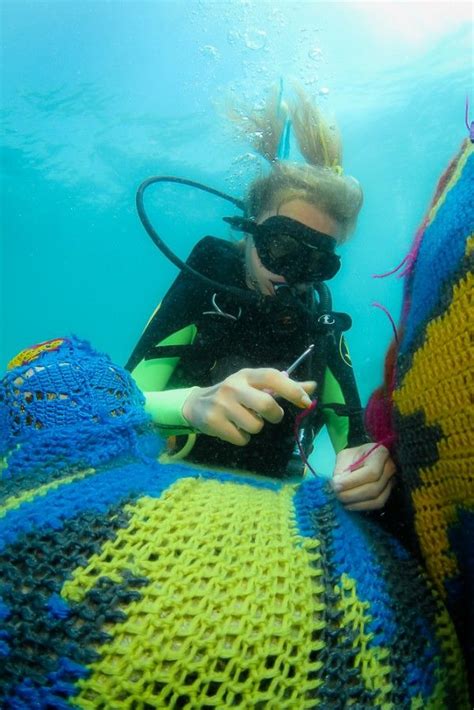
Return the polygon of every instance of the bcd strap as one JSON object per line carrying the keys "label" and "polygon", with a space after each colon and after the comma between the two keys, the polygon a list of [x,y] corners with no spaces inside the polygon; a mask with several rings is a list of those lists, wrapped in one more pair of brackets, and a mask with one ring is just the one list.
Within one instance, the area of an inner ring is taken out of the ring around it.
{"label": "bcd strap", "polygon": [[148,350],[144,357],[145,361],[156,359],[172,357],[180,357],[187,352],[189,352],[196,349],[196,346],[192,344],[182,344],[180,345],[158,345]]}
{"label": "bcd strap", "polygon": [[364,410],[361,408],[354,408],[344,404],[338,403],[325,403],[320,405],[321,409],[331,409],[339,416],[348,416],[362,413]]}

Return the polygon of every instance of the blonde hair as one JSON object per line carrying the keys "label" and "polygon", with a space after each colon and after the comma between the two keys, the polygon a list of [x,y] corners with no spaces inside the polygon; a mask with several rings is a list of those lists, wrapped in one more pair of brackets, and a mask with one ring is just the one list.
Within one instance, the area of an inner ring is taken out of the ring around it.
{"label": "blonde hair", "polygon": [[[278,89],[272,92],[262,109],[248,112],[234,112],[231,118],[238,123],[241,131],[253,146],[271,165],[270,173],[253,181],[249,188],[245,201],[246,216],[257,219],[264,212],[277,211],[283,204],[296,199],[301,199],[323,211],[336,221],[340,227],[339,241],[343,242],[353,230],[363,201],[362,190],[357,180],[349,176],[344,176],[341,165],[342,159],[342,147],[340,137],[336,127],[328,124],[317,107],[313,105],[300,87],[295,87],[295,98],[289,105],[281,103]],[[287,120],[291,120],[300,151],[306,161],[306,165],[278,159],[278,148]]]}

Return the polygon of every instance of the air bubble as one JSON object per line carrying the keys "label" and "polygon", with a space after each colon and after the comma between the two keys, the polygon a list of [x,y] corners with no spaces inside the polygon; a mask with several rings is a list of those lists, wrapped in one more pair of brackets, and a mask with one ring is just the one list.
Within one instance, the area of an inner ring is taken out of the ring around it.
{"label": "air bubble", "polygon": [[318,47],[314,47],[316,48],[313,48],[308,51],[308,58],[314,61],[321,61],[323,54],[322,49]]}
{"label": "air bubble", "polygon": [[265,31],[251,28],[244,33],[244,39],[246,47],[253,50],[260,50],[264,48],[266,44],[267,40],[267,35]]}
{"label": "air bubble", "polygon": [[212,45],[204,45],[199,50],[203,55],[212,59],[217,60],[220,58],[220,54],[217,48]]}
{"label": "air bubble", "polygon": [[327,87],[321,87],[318,93],[319,93],[319,95],[325,96],[329,95],[330,91],[331,90]]}
{"label": "air bubble", "polygon": [[227,39],[229,43],[229,44],[234,45],[241,39],[240,33],[237,31],[233,30],[229,30],[227,34]]}

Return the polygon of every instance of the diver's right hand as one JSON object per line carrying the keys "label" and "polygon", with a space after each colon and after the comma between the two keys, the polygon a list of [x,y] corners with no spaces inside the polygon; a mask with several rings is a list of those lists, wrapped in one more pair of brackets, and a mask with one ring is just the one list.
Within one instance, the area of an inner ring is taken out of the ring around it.
{"label": "diver's right hand", "polygon": [[242,447],[248,443],[252,434],[256,434],[263,428],[265,420],[272,423],[278,423],[285,413],[275,398],[282,397],[295,405],[303,409],[312,404],[308,394],[315,390],[316,385],[315,381],[298,382],[289,378],[285,373],[273,368],[260,368],[256,369],[244,368],[229,376],[221,382],[211,387],[194,387],[183,405],[183,415],[192,427],[201,432]]}

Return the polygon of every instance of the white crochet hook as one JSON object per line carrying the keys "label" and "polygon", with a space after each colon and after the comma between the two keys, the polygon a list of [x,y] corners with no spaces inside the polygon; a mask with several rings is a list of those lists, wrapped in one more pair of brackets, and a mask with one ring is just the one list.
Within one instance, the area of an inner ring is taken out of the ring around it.
{"label": "white crochet hook", "polygon": [[[293,372],[310,353],[311,353],[315,346],[312,343],[290,366],[283,371],[283,375],[290,376]],[[266,389],[262,390],[269,394],[274,395],[275,393],[271,390]],[[274,398],[278,401],[282,396],[278,395]]]}
{"label": "white crochet hook", "polygon": [[312,351],[316,347],[312,344],[283,372],[289,376]]}

